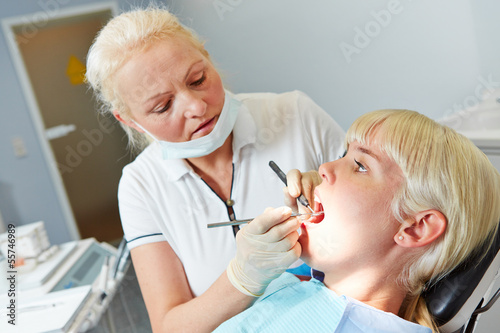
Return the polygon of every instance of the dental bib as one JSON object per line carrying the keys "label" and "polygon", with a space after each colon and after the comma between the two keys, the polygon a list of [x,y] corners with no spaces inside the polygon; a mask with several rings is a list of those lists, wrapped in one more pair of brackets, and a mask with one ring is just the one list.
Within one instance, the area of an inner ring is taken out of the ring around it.
{"label": "dental bib", "polygon": [[182,159],[199,157],[208,155],[220,147],[221,147],[232,131],[236,121],[241,104],[241,102],[235,99],[230,92],[225,91],[225,98],[223,107],[216,125],[210,133],[200,138],[184,142],[170,142],[159,140],[139,124],[135,121],[133,122],[154,139],[161,147],[163,159]]}

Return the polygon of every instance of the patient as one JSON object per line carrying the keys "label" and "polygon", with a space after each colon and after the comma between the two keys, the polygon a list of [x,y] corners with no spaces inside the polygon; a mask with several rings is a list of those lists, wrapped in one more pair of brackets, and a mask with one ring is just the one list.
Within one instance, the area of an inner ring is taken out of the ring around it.
{"label": "patient", "polygon": [[324,217],[313,217],[303,224],[299,241],[302,247],[302,259],[310,266],[324,273],[324,282],[313,279],[307,282],[299,282],[293,275],[286,273],[270,284],[265,293],[252,307],[222,324],[215,332],[438,332],[421,295],[423,288],[446,275],[482,245],[491,241],[500,219],[500,175],[482,152],[463,136],[416,112],[403,110],[382,110],[369,113],[357,119],[348,131],[346,139],[347,151],[345,157],[322,165],[318,170],[323,180],[315,190],[315,211],[324,210]]}

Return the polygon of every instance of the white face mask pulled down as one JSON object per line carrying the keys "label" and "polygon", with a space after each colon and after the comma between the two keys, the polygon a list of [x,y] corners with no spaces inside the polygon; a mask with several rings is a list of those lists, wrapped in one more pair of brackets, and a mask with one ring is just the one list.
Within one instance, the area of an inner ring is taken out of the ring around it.
{"label": "white face mask pulled down", "polygon": [[236,121],[241,102],[232,97],[230,93],[226,91],[225,94],[225,98],[223,107],[216,124],[210,133],[200,138],[184,142],[170,142],[159,140],[134,120],[132,121],[154,139],[161,147],[163,159],[181,159],[205,156],[211,153],[220,147],[221,147],[232,131]]}

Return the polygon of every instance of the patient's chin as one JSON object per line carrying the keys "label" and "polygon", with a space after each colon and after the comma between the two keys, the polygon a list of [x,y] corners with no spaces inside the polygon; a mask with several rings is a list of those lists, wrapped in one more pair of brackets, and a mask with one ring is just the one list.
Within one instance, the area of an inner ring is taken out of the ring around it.
{"label": "patient's chin", "polygon": [[307,263],[308,258],[310,258],[309,251],[309,237],[307,229],[303,223],[301,226],[301,233],[299,237],[298,241],[301,245],[302,250],[301,257],[302,260]]}

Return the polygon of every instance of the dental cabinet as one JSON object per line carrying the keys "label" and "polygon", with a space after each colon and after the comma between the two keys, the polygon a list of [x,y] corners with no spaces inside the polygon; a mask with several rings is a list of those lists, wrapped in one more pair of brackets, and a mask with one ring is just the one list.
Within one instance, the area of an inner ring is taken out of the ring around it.
{"label": "dental cabinet", "polygon": [[453,128],[473,141],[475,145],[481,149],[485,153],[496,168],[500,171],[500,89],[490,89],[483,92],[481,101],[477,104],[463,110],[458,111],[438,121],[443,124]]}
{"label": "dental cabinet", "polygon": [[0,246],[3,259],[0,259],[0,266],[4,276],[0,281],[0,297],[3,319],[0,323],[0,332],[85,332],[95,327],[108,308],[115,294],[120,291],[122,281],[130,263],[128,252],[118,250],[109,244],[99,242],[92,238],[55,245],[50,245],[42,221],[17,227],[8,224],[6,233],[0,235]]}

